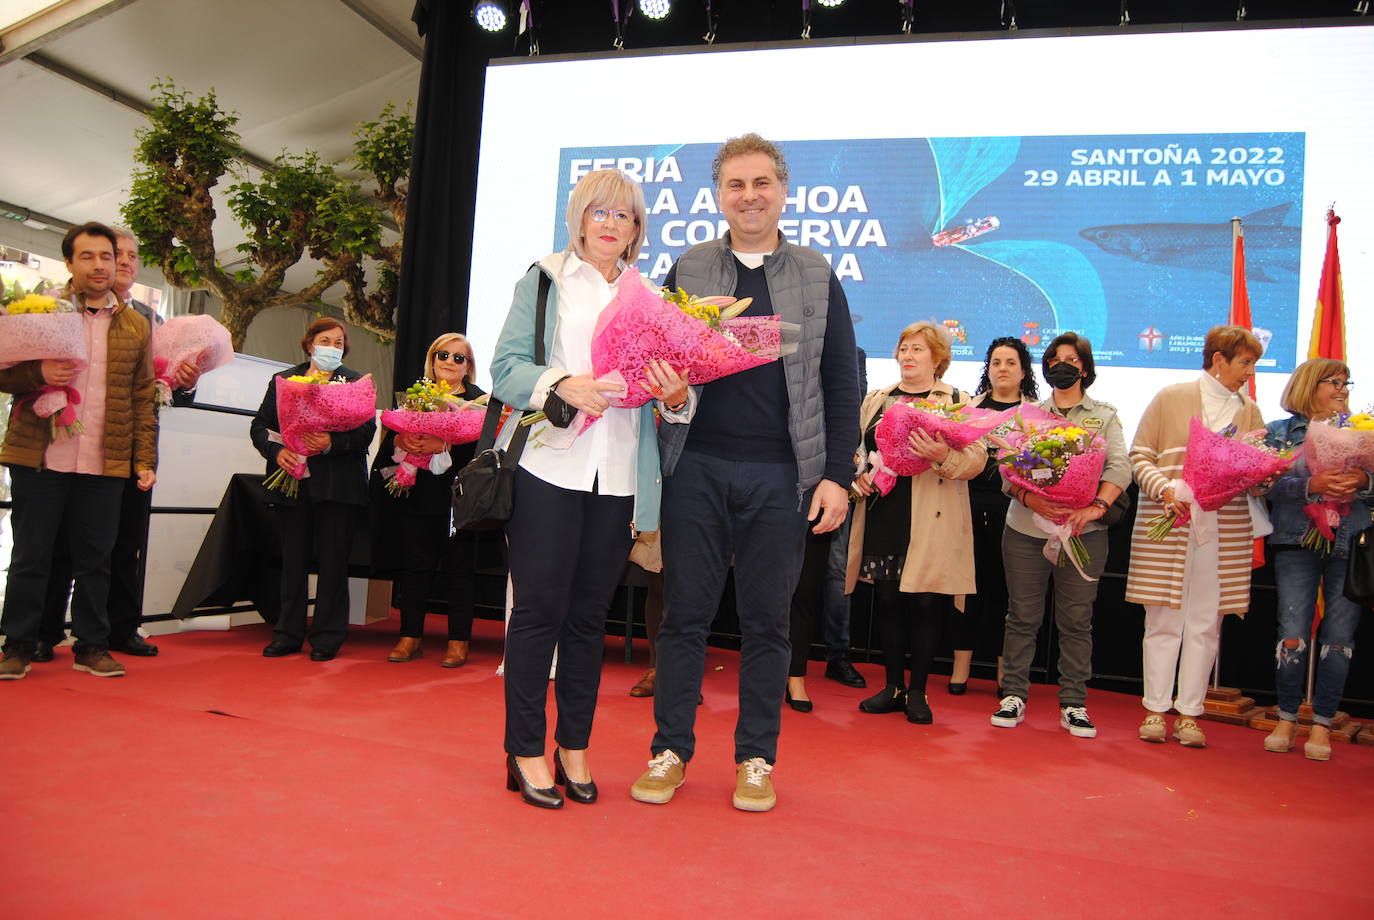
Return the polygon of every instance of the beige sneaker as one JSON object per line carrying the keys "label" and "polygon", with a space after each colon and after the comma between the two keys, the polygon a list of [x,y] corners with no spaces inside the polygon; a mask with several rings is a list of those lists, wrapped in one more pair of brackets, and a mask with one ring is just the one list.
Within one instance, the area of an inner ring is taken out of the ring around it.
{"label": "beige sneaker", "polygon": [[759,812],[771,810],[776,805],[776,796],[770,776],[773,766],[760,757],[754,757],[737,765],[737,785],[731,802],[735,808],[746,811]]}
{"label": "beige sneaker", "polygon": [[685,782],[685,763],[671,750],[665,750],[650,760],[646,771],[631,787],[631,797],[638,801],[653,804],[665,804],[672,800],[675,790]]}
{"label": "beige sneaker", "polygon": [[103,648],[82,648],[75,651],[73,669],[87,672],[98,677],[116,677],[125,675],[125,668]]}
{"label": "beige sneaker", "polygon": [[1142,721],[1139,730],[1139,736],[1141,740],[1153,743],[1167,743],[1167,727],[1163,714],[1151,713]]}
{"label": "beige sneaker", "polygon": [[1182,716],[1174,722],[1174,737],[1184,746],[1202,748],[1206,746],[1206,737],[1194,717]]}

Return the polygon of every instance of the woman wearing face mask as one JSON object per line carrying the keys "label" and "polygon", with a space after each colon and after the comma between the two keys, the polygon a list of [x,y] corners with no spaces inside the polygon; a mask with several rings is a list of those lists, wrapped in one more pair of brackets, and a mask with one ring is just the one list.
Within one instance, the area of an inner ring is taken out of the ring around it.
{"label": "woman wearing face mask", "polygon": [[[309,632],[312,662],[333,659],[345,637],[349,614],[347,563],[359,514],[367,502],[367,453],[377,426],[373,419],[344,432],[312,432],[302,436],[308,448],[319,452],[306,459],[309,475],[299,481],[299,493],[295,499],[272,493],[282,550],[281,607],[271,643],[262,650],[265,657],[280,657],[300,651],[307,634],[306,619],[307,582],[312,556],[316,558],[318,575],[315,606]],[[300,375],[329,374],[333,379],[356,380],[362,375],[340,364],[349,349],[346,329],[337,319],[323,318],[312,321],[300,343],[309,360],[274,375],[249,430],[253,444],[268,462],[268,472],[293,469],[303,459],[275,438],[280,429],[277,411],[277,378]]]}
{"label": "woman wearing face mask", "polygon": [[[950,449],[942,437],[919,432],[911,435],[912,448],[932,465],[914,476],[901,476],[887,496],[877,494],[868,471],[859,474],[850,488],[866,499],[854,505],[845,591],[851,594],[859,577],[872,582],[882,629],[886,682],[884,688],[858,705],[861,711],[873,713],[905,712],[910,723],[929,724],[934,720],[925,691],[942,624],[962,597],[975,591],[967,481],[983,470],[987,455],[981,439],[961,450]],[[869,393],[859,409],[863,439],[859,454],[860,467],[867,469],[866,454],[877,449],[873,433],[883,414],[900,400],[927,399],[946,404],[961,401],[963,395],[939,378],[949,367],[951,355],[949,332],[943,327],[923,320],[903,329],[895,353],[902,374],[898,383]],[[908,653],[910,657],[910,683],[904,678]]]}
{"label": "woman wearing face mask", "polygon": [[[1145,717],[1138,732],[1142,741],[1164,743],[1168,737],[1164,715],[1172,706],[1179,714],[1172,734],[1183,746],[1205,748],[1206,738],[1198,724],[1225,614],[1243,615],[1249,606],[1254,527],[1248,497],[1240,494],[1215,511],[1204,511],[1178,499],[1175,490],[1182,477],[1191,421],[1195,417],[1215,432],[1233,424],[1244,433],[1264,426],[1259,408],[1242,392],[1263,349],[1251,331],[1234,325],[1211,328],[1204,341],[1203,372],[1198,380],[1168,386],[1157,394],[1143,414],[1130,453],[1139,493],[1125,600],[1145,606],[1143,664]],[[1149,521],[1168,510],[1192,519],[1173,528],[1161,543],[1148,539]]]}
{"label": "woman wearing face mask", "polygon": [[[373,572],[400,569],[397,590],[400,615],[400,637],[386,660],[399,663],[421,658],[426,611],[442,561],[449,578],[447,647],[439,665],[448,668],[462,667],[467,661],[473,620],[476,534],[465,530],[449,537],[450,493],[455,474],[474,457],[476,442],[450,446],[431,435],[397,433],[386,428],[373,467],[371,486]],[[485,392],[472,381],[476,371],[469,341],[459,333],[443,333],[427,349],[423,375],[428,380],[449,383],[452,394],[465,400],[477,399]],[[408,453],[434,455],[442,469],[418,468],[415,483],[405,494],[387,494],[382,470],[396,465],[395,450],[398,446]]]}
{"label": "woman wearing face mask", "polygon": [[[1094,738],[1097,731],[1086,710],[1086,682],[1092,674],[1092,613],[1100,578],[1107,562],[1108,544],[1104,515],[1130,482],[1130,466],[1125,447],[1123,431],[1114,406],[1085,395],[1096,376],[1090,340],[1068,331],[1053,339],[1042,356],[1042,373],[1054,392],[1037,406],[1065,419],[1065,423],[1102,436],[1106,446],[1106,459],[1093,503],[1077,510],[1064,506],[1019,486],[1009,488],[1013,501],[1009,507],[1002,547],[1009,601],[1005,626],[1003,661],[1003,699],[990,721],[996,727],[1014,727],[1023,720],[1029,691],[1029,672],[1045,607],[1044,598],[1050,576],[1054,579],[1055,621],[1059,634],[1060,725],[1075,737]],[[1082,574],[1073,565],[1058,567],[1043,554],[1048,535],[1035,524],[1036,515],[1054,523],[1069,523],[1091,557]]]}
{"label": "woman wearing face mask", "polygon": [[[953,668],[947,690],[954,695],[965,694],[973,654],[975,629],[980,620],[995,617],[999,636],[1007,608],[1008,594],[1002,564],[1002,541],[1010,499],[1004,492],[995,447],[989,443],[987,461],[983,471],[968,485],[973,528],[973,547],[978,593],[967,596],[965,613],[952,617]],[[1038,400],[1038,388],[1030,355],[1024,343],[1015,337],[1001,337],[992,341],[987,350],[983,375],[970,406],[998,411],[1009,409],[1027,400]],[[997,679],[1001,686],[1002,658],[999,653]]]}
{"label": "woman wearing face mask", "polygon": [[[1313,700],[1313,723],[1303,752],[1311,760],[1327,760],[1331,757],[1330,728],[1344,688],[1362,608],[1343,595],[1350,537],[1369,524],[1374,503],[1370,471],[1354,468],[1312,474],[1305,458],[1301,456],[1277,481],[1268,496],[1274,530],[1270,540],[1278,594],[1278,637],[1275,677],[1280,722],[1263,743],[1266,751],[1282,753],[1290,750],[1297,733],[1297,722],[1311,651],[1309,647],[1318,588],[1322,586],[1325,606],[1320,624]],[[1350,370],[1346,363],[1331,359],[1311,359],[1296,368],[1279,402],[1292,415],[1267,425],[1267,441],[1272,447],[1294,449],[1303,445],[1310,425],[1349,412]],[[1349,503],[1350,512],[1343,516],[1329,555],[1310,550],[1300,545],[1310,522],[1303,508],[1311,501]]]}

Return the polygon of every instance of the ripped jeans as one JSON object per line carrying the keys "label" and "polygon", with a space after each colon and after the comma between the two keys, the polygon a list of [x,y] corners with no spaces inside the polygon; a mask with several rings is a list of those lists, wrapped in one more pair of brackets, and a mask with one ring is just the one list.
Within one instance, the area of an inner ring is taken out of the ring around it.
{"label": "ripped jeans", "polygon": [[[1324,558],[1304,548],[1283,548],[1273,554],[1278,596],[1278,641],[1276,645],[1275,680],[1280,718],[1295,721],[1305,690],[1311,632],[1318,586],[1323,585],[1325,608],[1317,639],[1318,655],[1312,700],[1315,722],[1329,726],[1337,711],[1349,669],[1355,635],[1362,609],[1343,595],[1347,558],[1334,553]],[[1296,648],[1285,645],[1286,640],[1296,640]]]}

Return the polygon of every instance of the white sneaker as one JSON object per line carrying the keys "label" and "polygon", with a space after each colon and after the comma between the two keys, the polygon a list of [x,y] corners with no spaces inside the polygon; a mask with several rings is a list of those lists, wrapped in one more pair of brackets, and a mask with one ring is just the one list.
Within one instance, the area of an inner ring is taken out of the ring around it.
{"label": "white sneaker", "polygon": [[1008,695],[1003,697],[999,705],[999,709],[991,716],[991,725],[999,727],[1014,727],[1022,722],[1025,716],[1025,701],[1014,695]]}
{"label": "white sneaker", "polygon": [[1061,707],[1061,727],[1065,728],[1072,736],[1084,738],[1095,738],[1098,731],[1091,721],[1085,707],[1077,706],[1075,707]]}

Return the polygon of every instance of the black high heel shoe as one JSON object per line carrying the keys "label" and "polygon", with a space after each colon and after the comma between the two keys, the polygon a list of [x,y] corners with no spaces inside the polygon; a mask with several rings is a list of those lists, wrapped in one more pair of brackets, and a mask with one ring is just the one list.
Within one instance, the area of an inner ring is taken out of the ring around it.
{"label": "black high heel shoe", "polygon": [[563,807],[564,801],[556,786],[542,788],[533,786],[525,777],[513,755],[508,754],[506,763],[507,773],[507,788],[511,791],[519,791],[524,802],[541,808],[556,809]]}
{"label": "black high heel shoe", "polygon": [[814,709],[813,701],[809,700],[798,700],[793,698],[789,690],[785,694],[785,701],[793,710],[804,713],[809,713]]}
{"label": "black high heel shoe", "polygon": [[594,781],[590,780],[584,783],[574,782],[569,779],[562,763],[560,748],[555,748],[555,783],[566,787],[568,799],[583,804],[590,804],[596,802],[598,797],[598,789]]}

